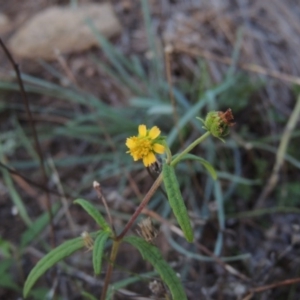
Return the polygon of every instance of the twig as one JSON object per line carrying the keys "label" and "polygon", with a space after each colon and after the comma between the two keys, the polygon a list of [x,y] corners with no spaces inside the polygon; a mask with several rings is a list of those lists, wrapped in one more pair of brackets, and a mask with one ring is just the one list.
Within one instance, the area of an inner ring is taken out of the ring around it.
{"label": "twig", "polygon": [[59,50],[60,49],[55,49],[54,51],[55,57],[56,55],[57,60],[67,76],[71,83],[72,83],[77,87],[78,87],[78,83],[74,75],[68,66],[65,59],[64,58]]}
{"label": "twig", "polygon": [[[300,85],[300,78],[292,75],[280,72],[273,70],[267,69],[255,64],[241,64],[241,63],[237,66],[241,68],[241,69],[255,73],[264,75],[272,77],[289,83]],[[180,44],[176,44],[174,48],[175,48],[176,51],[186,53],[193,56],[199,56],[209,60],[215,61],[223,64],[230,65],[232,64],[232,59],[228,57],[220,56],[214,54],[208,51],[189,48],[186,47]]]}
{"label": "twig", "polygon": [[100,184],[96,181],[94,181],[93,184],[93,186],[96,192],[98,197],[102,202],[105,208],[109,221],[110,225],[113,230],[115,236],[115,231],[112,219],[107,202],[102,192]]}
{"label": "twig", "polygon": [[266,198],[273,190],[278,182],[280,169],[281,169],[290,139],[293,131],[296,125],[300,115],[300,96],[299,94],[296,104],[292,113],[282,134],[282,136],[276,155],[276,160],[270,177],[266,185],[258,199],[256,203],[255,208],[262,208],[264,204]]}
{"label": "twig", "polygon": [[277,214],[275,213],[282,214],[292,214],[290,213],[296,214],[300,214],[300,208],[281,206],[277,206],[275,207],[270,207],[261,209],[253,210],[246,211],[235,214],[229,214],[228,213],[227,218],[233,218],[240,219],[251,218],[260,217],[264,215],[273,214]]}
{"label": "twig", "polygon": [[230,265],[224,262],[217,256],[206,247],[203,245],[199,243],[196,243],[196,246],[203,252],[207,255],[214,259],[220,266],[224,268],[225,271],[247,282],[251,281],[250,280],[247,276],[241,273]]}
{"label": "twig", "polygon": [[[57,196],[61,197],[64,196],[55,190],[50,189],[47,187],[43,185],[39,184],[32,180],[27,178],[26,176],[11,168],[1,162],[0,163],[0,167],[7,170],[7,171],[15,176],[16,176],[21,178],[28,183],[44,191]],[[71,196],[66,194],[65,196],[69,198],[76,198],[76,196]]]}
{"label": "twig", "polygon": [[251,292],[245,296],[242,300],[251,300],[254,295],[255,294]]}
{"label": "twig", "polygon": [[153,211],[146,208],[145,207],[142,211],[142,213],[156,220],[166,226],[173,232],[179,236],[182,237],[184,237],[184,235],[181,229],[174,225],[170,222],[166,220],[157,213]]}
{"label": "twig", "polygon": [[132,216],[119,236],[117,236],[117,240],[121,240],[126,234],[133,224],[136,219],[140,214],[150,200],[151,198],[162,182],[163,178],[161,173],[157,178],[156,180],[145,196],[143,200],[138,207]]}
{"label": "twig", "polygon": [[300,283],[300,278],[294,278],[292,279],[288,279],[280,282],[274,283],[267,285],[259,287],[253,288],[250,290],[252,294],[253,293],[258,293],[263,292],[270,289],[276,288],[281,286],[290,285],[298,283]]}
{"label": "twig", "polygon": [[[0,37],[0,44],[11,64],[16,73],[17,79],[22,97],[29,120],[31,129],[32,131],[36,149],[39,159],[40,166],[42,173],[44,183],[45,187],[48,181],[42,152],[38,137],[35,126],[33,120],[29,104],[29,101],[27,97],[21,77],[20,73],[19,66],[14,60],[12,56]],[[55,246],[55,240],[53,220],[53,216],[51,208],[51,200],[48,191],[46,191],[46,199],[47,199],[46,203],[50,221],[50,227],[51,229],[50,234],[51,238],[51,242],[53,249]]]}

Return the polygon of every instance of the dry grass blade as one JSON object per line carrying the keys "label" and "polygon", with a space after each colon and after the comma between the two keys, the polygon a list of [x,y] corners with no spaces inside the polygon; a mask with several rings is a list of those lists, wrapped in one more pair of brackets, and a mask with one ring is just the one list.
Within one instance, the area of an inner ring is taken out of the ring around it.
{"label": "dry grass blade", "polygon": [[266,185],[258,199],[255,208],[259,208],[263,207],[266,198],[273,190],[278,182],[280,169],[281,169],[290,139],[292,134],[299,119],[300,113],[300,95],[299,95],[294,109],[283,132],[279,147],[276,156],[276,160],[270,177]]}

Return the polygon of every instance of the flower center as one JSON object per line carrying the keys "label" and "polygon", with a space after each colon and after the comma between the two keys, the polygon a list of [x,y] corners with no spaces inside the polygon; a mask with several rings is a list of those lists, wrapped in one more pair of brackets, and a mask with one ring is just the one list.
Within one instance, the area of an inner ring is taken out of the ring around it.
{"label": "flower center", "polygon": [[135,147],[131,151],[133,154],[141,158],[142,158],[148,155],[152,150],[152,144],[150,140],[146,139],[140,139],[135,142],[137,142]]}

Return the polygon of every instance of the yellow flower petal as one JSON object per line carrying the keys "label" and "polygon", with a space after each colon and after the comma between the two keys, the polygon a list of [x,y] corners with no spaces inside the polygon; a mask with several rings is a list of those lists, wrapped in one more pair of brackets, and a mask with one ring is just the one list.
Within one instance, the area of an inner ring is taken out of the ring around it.
{"label": "yellow flower petal", "polygon": [[143,158],[143,162],[146,167],[150,166],[152,164],[156,161],[156,157],[155,156],[151,151],[148,155]]}
{"label": "yellow flower petal", "polygon": [[140,138],[141,137],[145,137],[147,133],[147,130],[146,125],[139,125],[138,130]]}
{"label": "yellow flower petal", "polygon": [[133,155],[135,154],[131,155],[133,156],[134,161],[136,161],[140,159],[141,158],[137,155]]}
{"label": "yellow flower petal", "polygon": [[165,151],[165,147],[162,145],[157,143],[153,145],[153,149],[156,153],[163,154]]}
{"label": "yellow flower petal", "polygon": [[127,138],[126,141],[126,145],[128,148],[132,148],[135,147],[136,143],[136,139],[133,137],[131,138]]}
{"label": "yellow flower petal", "polygon": [[149,137],[152,139],[153,139],[157,138],[160,134],[161,131],[160,130],[157,126],[153,126],[155,127],[152,127],[149,133]]}

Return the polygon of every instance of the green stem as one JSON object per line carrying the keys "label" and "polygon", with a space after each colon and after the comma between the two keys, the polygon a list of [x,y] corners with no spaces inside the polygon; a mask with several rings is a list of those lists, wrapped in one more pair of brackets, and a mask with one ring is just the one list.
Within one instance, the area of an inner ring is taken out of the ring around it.
{"label": "green stem", "polygon": [[166,162],[167,160],[167,164],[170,164],[172,160],[172,154],[169,147],[168,146],[166,142],[164,142],[165,149],[166,149],[167,158]]}
{"label": "green stem", "polygon": [[173,166],[174,166],[181,160],[183,156],[190,152],[193,148],[205,140],[210,134],[210,133],[208,130],[206,133],[197,139],[192,143],[173,160],[170,165]]}
{"label": "green stem", "polygon": [[113,243],[111,251],[109,265],[106,274],[104,284],[102,291],[100,300],[105,300],[106,296],[106,295],[110,281],[113,268],[116,258],[120,244],[120,241],[114,240]]}

